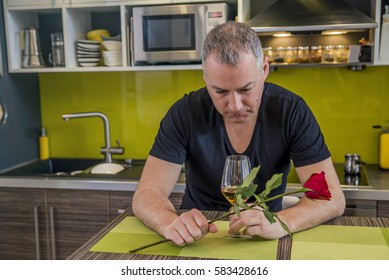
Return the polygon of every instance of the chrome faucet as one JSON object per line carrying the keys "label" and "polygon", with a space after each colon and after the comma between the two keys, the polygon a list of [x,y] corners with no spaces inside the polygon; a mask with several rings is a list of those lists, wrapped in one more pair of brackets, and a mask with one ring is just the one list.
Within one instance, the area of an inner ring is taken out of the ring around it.
{"label": "chrome faucet", "polygon": [[116,147],[111,147],[110,140],[110,134],[109,121],[106,115],[100,112],[85,112],[83,113],[77,113],[63,114],[62,117],[63,120],[67,121],[74,118],[81,118],[98,117],[102,119],[104,123],[104,125],[105,147],[100,148],[100,152],[104,155],[104,158],[105,162],[111,163],[112,161],[112,154],[123,154],[124,152],[124,148],[120,146],[120,144],[118,140],[116,140],[118,146]]}

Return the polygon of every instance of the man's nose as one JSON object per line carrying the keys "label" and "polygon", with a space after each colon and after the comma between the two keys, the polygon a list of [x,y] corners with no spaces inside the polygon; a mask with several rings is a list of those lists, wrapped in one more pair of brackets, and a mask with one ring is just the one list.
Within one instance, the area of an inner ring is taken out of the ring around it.
{"label": "man's nose", "polygon": [[236,92],[232,92],[234,93],[230,93],[228,106],[230,110],[230,111],[235,112],[240,111],[243,105],[242,103],[241,96],[241,95]]}

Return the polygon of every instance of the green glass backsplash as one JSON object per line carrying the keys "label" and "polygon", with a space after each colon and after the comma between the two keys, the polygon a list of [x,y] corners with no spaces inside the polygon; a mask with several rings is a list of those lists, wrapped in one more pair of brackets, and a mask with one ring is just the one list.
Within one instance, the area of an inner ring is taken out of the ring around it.
{"label": "green glass backsplash", "polygon": [[[98,150],[104,145],[103,122],[98,118],[73,119],[66,122],[60,117],[64,113],[99,111],[105,113],[110,120],[111,134],[111,143],[115,144],[117,138],[125,149],[125,154],[113,158],[146,158],[159,126],[160,121],[172,103],[190,91],[204,86],[201,70],[186,71],[157,71],[86,73],[56,73],[40,74],[40,85],[42,124],[47,130],[50,141],[50,153],[52,157],[102,157]],[[342,68],[325,68],[281,69],[270,74],[267,80],[283,86],[302,96],[310,106],[319,122],[335,162],[343,162],[345,153],[358,153],[362,155],[362,159],[370,163],[378,163],[378,131],[371,128],[375,124],[384,124],[389,118],[389,66],[376,66],[359,72],[355,72]]]}

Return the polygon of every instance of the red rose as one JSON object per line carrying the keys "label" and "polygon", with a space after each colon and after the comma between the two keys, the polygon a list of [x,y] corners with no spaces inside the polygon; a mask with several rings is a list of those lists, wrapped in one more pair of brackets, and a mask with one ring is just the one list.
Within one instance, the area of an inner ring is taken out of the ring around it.
{"label": "red rose", "polygon": [[320,174],[316,173],[312,174],[310,178],[304,183],[304,187],[309,189],[313,191],[308,191],[304,194],[308,197],[312,199],[326,200],[330,200],[332,196],[330,192],[329,191],[327,183],[325,179],[325,173],[322,171]]}

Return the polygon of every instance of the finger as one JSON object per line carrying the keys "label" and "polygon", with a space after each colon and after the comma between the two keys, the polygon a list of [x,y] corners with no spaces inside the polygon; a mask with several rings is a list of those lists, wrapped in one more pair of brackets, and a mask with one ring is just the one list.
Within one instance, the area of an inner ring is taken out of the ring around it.
{"label": "finger", "polygon": [[203,235],[204,234],[208,233],[209,228],[209,224],[207,219],[200,211],[196,210],[194,211],[193,212],[193,218],[198,227],[201,231]]}
{"label": "finger", "polygon": [[177,230],[173,229],[171,230],[169,230],[165,237],[165,238],[169,240],[176,245],[181,247],[185,245],[186,245],[186,243],[184,239],[182,237]]}
{"label": "finger", "polygon": [[182,246],[186,244],[189,244],[194,242],[194,238],[188,230],[184,220],[181,216],[180,218],[176,219],[170,226],[168,230],[168,234],[166,234],[166,238],[171,240],[176,244],[180,246]]}
{"label": "finger", "polygon": [[184,215],[185,221],[185,225],[187,229],[191,235],[195,240],[198,240],[202,238],[208,231],[208,222],[204,215],[201,212],[197,211],[191,211]]}
{"label": "finger", "polygon": [[208,232],[213,233],[219,232],[218,231],[218,227],[214,224],[209,224],[208,231]]}

